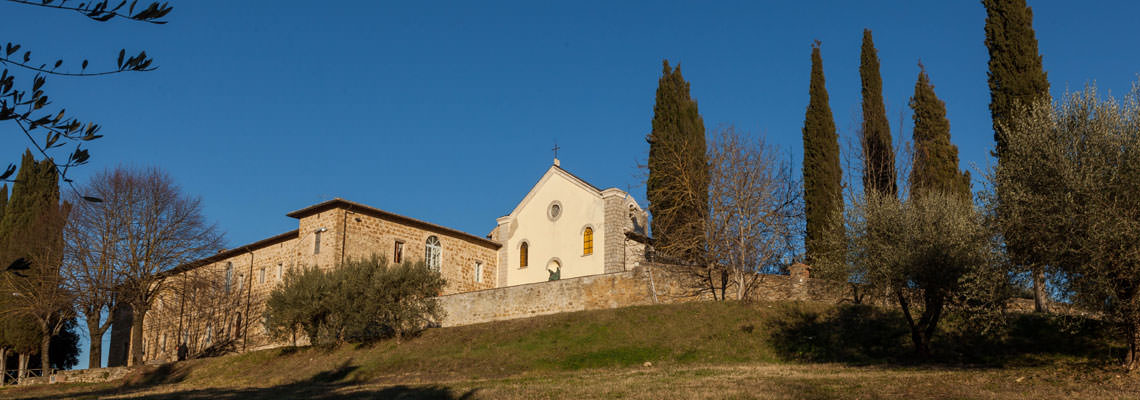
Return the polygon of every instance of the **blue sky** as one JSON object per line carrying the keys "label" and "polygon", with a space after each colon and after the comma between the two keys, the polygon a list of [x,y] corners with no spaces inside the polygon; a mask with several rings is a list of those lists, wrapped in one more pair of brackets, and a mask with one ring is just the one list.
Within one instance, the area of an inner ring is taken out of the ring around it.
{"label": "blue sky", "polygon": [[[681,2],[405,2],[243,2],[194,0],[174,2],[169,24],[160,26],[119,20],[98,24],[76,14],[0,2],[0,40],[21,43],[43,62],[62,56],[68,66],[90,58],[92,70],[112,66],[120,48],[146,51],[157,59],[158,71],[99,78],[50,78],[46,90],[67,112],[102,123],[106,137],[91,144],[92,162],[71,175],[80,183],[92,172],[118,165],[159,167],[171,173],[185,192],[203,198],[206,216],[226,232],[230,247],[252,242],[297,227],[285,213],[335,196],[478,234],[488,233],[497,217],[508,213],[550,164],[556,140],[562,166],[598,186],[628,189],[644,204],[644,189],[636,163],[645,159],[655,90],[663,58],[681,64],[709,131],[724,123],[764,137],[800,159],[812,40],[821,39],[827,86],[841,141],[850,140],[860,122],[859,49],[863,27],[872,29],[879,52],[888,113],[894,136],[911,134],[908,101],[922,60],[948,112],[953,142],[958,145],[963,168],[988,165],[992,141],[983,28],[985,11],[977,1],[917,2],[913,1]],[[1124,93],[1140,71],[1140,55],[1131,44],[1140,4],[1131,2],[1034,1],[1035,27],[1054,96],[1095,80],[1102,92]],[[0,161],[15,162],[27,144],[14,126],[0,126]]]}

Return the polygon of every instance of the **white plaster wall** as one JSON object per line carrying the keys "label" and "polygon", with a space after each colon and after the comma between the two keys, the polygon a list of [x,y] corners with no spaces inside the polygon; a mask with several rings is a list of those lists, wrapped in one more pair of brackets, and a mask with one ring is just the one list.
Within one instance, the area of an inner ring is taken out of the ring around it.
{"label": "white plaster wall", "polygon": [[[507,286],[546,281],[550,278],[546,267],[551,259],[561,260],[561,279],[604,273],[604,245],[605,241],[604,222],[604,204],[600,194],[575,182],[558,171],[552,169],[536,186],[530,197],[514,215],[510,224],[516,227],[506,242],[507,250]],[[593,228],[593,255],[583,255],[582,233],[587,224]],[[520,269],[519,249],[524,240],[529,243],[529,266]],[[562,204],[562,215],[552,222],[548,215],[548,207],[556,200]]]}

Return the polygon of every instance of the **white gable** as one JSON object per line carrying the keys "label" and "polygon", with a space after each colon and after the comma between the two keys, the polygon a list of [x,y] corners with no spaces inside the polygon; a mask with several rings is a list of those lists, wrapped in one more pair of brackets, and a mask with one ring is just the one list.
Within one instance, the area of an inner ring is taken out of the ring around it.
{"label": "white gable", "polygon": [[[549,190],[567,191],[577,189],[601,198],[601,191],[577,177],[564,170],[556,165],[552,165],[532,188],[522,200],[507,216],[512,217],[518,215],[521,209],[525,208],[536,195],[537,193]],[[546,189],[547,185],[558,188],[556,189]]]}
{"label": "white gable", "polygon": [[[505,249],[506,260],[500,260],[500,265],[506,268],[506,285],[513,285],[546,281],[551,276],[547,269],[558,269],[561,279],[604,273],[605,203],[601,191],[556,165],[550,167],[510,214],[499,219],[501,234],[500,239]],[[584,234],[587,228],[591,230],[593,238],[593,250],[587,254],[584,244]],[[523,268],[520,253],[524,242],[527,246],[527,265]],[[558,211],[552,213],[552,207],[557,207]]]}

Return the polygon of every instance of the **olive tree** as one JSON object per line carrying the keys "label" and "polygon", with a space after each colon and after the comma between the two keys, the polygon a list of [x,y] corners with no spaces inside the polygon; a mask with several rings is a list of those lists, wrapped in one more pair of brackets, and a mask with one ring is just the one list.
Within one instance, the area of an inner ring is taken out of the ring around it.
{"label": "olive tree", "polygon": [[996,213],[1006,235],[1015,235],[1035,257],[1031,261],[1051,266],[1063,273],[1064,296],[1085,308],[1098,311],[1115,323],[1128,346],[1123,365],[1130,371],[1140,366],[1140,189],[1140,84],[1134,84],[1132,90],[1119,100],[1111,97],[1101,100],[1094,85],[1081,92],[1068,94],[1055,106],[1044,100],[1029,105],[1019,104],[1016,115],[1002,131],[1008,135],[1002,161],[992,173]]}
{"label": "olive tree", "polygon": [[321,270],[316,267],[293,269],[286,273],[283,284],[271,293],[267,302],[266,319],[269,333],[277,339],[290,339],[296,344],[298,331],[304,332],[312,344],[322,344],[366,341],[387,338],[403,339],[439,321],[444,316],[436,298],[446,283],[439,272],[427,268],[424,262],[389,264],[385,259],[375,256],[350,260],[332,270]]}
{"label": "olive tree", "polygon": [[956,307],[992,308],[1001,303],[994,295],[1004,292],[996,289],[1006,281],[996,258],[994,235],[985,222],[983,214],[959,194],[925,190],[922,195],[900,200],[893,196],[872,192],[856,200],[848,216],[848,250],[854,273],[876,293],[887,293],[899,307],[910,329],[916,355],[927,358],[931,353],[930,343],[948,309]]}

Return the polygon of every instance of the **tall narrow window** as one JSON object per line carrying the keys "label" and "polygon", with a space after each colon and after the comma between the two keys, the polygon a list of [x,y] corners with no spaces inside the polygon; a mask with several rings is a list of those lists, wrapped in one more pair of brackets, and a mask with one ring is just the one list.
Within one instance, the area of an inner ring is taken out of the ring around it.
{"label": "tall narrow window", "polygon": [[591,255],[593,251],[593,231],[591,227],[586,227],[583,233],[583,255]]}
{"label": "tall narrow window", "polygon": [[227,262],[225,273],[225,290],[226,294],[229,294],[233,283],[233,266],[231,262]]}
{"label": "tall narrow window", "polygon": [[404,242],[397,240],[394,245],[393,262],[397,264],[402,263],[402,253]]}
{"label": "tall narrow window", "polygon": [[425,249],[425,261],[430,270],[436,271],[440,271],[441,261],[441,245],[439,239],[435,236],[429,236],[426,242]]}
{"label": "tall narrow window", "polygon": [[237,291],[239,292],[243,290],[244,286],[244,282],[245,278],[244,279],[244,274],[239,274],[238,276],[237,287]]}
{"label": "tall narrow window", "polygon": [[260,285],[265,283],[266,275],[266,270],[264,267],[259,270],[258,280]]}
{"label": "tall narrow window", "polygon": [[279,263],[277,266],[276,272],[276,276],[277,280],[281,280],[283,276],[283,263]]}
{"label": "tall narrow window", "polygon": [[519,255],[520,259],[520,268],[526,268],[528,265],[528,251],[529,245],[527,242],[523,242],[520,247],[520,251]]}
{"label": "tall narrow window", "polygon": [[320,254],[320,250],[321,238],[322,230],[317,230],[314,234],[314,250],[313,254]]}
{"label": "tall narrow window", "polygon": [[477,283],[483,283],[483,265],[480,261],[476,261],[474,265],[474,269],[475,281]]}

